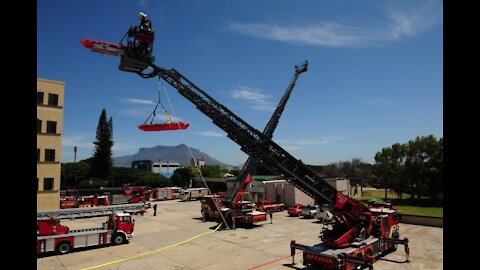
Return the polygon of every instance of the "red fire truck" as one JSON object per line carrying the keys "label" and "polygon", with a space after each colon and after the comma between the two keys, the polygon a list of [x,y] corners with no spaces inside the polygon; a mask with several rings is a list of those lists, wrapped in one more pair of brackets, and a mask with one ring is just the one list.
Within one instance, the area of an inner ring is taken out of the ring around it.
{"label": "red fire truck", "polygon": [[[59,254],[65,254],[70,252],[74,249],[83,247],[102,246],[110,244],[117,245],[127,243],[132,238],[134,229],[134,221],[129,213],[123,211],[134,210],[130,204],[126,206],[102,207],[75,209],[63,209],[55,211],[41,211],[37,212],[37,255],[49,252],[56,252]],[[92,217],[104,215],[110,213],[107,221],[103,223],[101,227],[72,230],[68,227],[60,224],[60,219],[65,218],[72,218],[84,215],[88,215]],[[140,209],[144,206],[138,204],[133,206]]]}
{"label": "red fire truck", "polygon": [[110,205],[108,198],[105,196],[97,196],[92,195],[88,196],[67,196],[61,197],[60,202],[60,209],[75,208],[93,207],[98,206],[106,206]]}
{"label": "red fire truck", "polygon": [[273,200],[260,200],[256,205],[257,209],[258,209],[265,212],[272,212],[283,211],[285,207],[284,203],[280,203]]}
{"label": "red fire truck", "polygon": [[152,189],[152,199],[157,200],[169,200],[178,199],[183,189],[179,187],[165,187],[163,188],[156,188]]}

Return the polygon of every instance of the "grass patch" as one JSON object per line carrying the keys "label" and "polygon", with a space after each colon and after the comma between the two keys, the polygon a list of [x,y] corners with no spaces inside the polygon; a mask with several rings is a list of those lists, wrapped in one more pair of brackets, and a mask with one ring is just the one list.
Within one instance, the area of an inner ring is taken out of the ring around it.
{"label": "grass patch", "polygon": [[[430,197],[422,197],[419,199],[410,199],[410,194],[403,193],[403,199],[397,199],[398,197],[396,193],[390,190],[389,190],[387,194],[387,200],[391,202],[398,210],[400,214],[405,214],[418,215],[439,217],[443,217],[443,197],[433,201]],[[363,195],[360,199],[361,201],[366,203],[369,199],[378,198],[383,200],[385,195],[385,190],[376,189],[378,190],[364,190]]]}
{"label": "grass patch", "polygon": [[410,206],[395,206],[400,214],[420,215],[424,216],[443,217],[443,207],[430,207]]}

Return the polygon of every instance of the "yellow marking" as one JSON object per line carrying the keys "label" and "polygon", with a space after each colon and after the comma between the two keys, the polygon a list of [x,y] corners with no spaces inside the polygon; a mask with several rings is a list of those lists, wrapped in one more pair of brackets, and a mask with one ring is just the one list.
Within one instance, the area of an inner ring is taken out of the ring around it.
{"label": "yellow marking", "polygon": [[134,259],[148,255],[164,250],[177,246],[181,245],[197,238],[202,236],[216,232],[220,227],[222,223],[217,226],[215,230],[203,233],[200,234],[183,241],[172,245],[155,250],[147,252],[134,256],[110,262],[99,265],[81,269],[82,270],[87,270],[94,269],[114,264]]}

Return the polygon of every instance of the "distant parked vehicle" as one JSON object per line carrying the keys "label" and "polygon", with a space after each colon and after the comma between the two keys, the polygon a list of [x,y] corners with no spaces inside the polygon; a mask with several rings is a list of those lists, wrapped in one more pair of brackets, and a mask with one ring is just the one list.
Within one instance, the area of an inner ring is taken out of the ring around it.
{"label": "distant parked vehicle", "polygon": [[294,204],[293,206],[289,207],[287,211],[290,216],[299,216],[301,212],[303,205],[304,204]]}
{"label": "distant parked vehicle", "polygon": [[154,188],[152,194],[152,199],[155,200],[167,200],[178,199],[180,196],[182,189],[183,188],[177,187],[164,187],[162,188]]}
{"label": "distant parked vehicle", "polygon": [[208,195],[208,189],[206,188],[189,188],[187,189],[182,191],[182,192],[180,195],[180,200],[183,201],[192,200],[196,200],[205,196]]}
{"label": "distant parked vehicle", "polygon": [[321,206],[317,206],[315,217],[323,223],[324,222],[329,221],[333,219],[333,215],[329,210],[329,206],[327,205],[323,205]]}
{"label": "distant parked vehicle", "polygon": [[283,211],[285,206],[284,207],[284,203],[280,203],[273,200],[260,200],[256,205],[257,209],[262,211],[265,212],[271,211],[274,212],[279,211]]}
{"label": "distant parked vehicle", "polygon": [[301,215],[305,218],[313,218],[315,215],[317,210],[317,206],[315,205],[308,205],[303,207],[301,211]]}

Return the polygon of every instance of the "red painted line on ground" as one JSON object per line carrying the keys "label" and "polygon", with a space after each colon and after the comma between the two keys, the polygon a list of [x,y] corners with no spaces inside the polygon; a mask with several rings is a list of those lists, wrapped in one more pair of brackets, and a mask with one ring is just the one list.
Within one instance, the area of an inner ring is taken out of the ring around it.
{"label": "red painted line on ground", "polygon": [[247,270],[251,270],[262,267],[269,264],[273,263],[277,261],[283,260],[288,258],[292,256],[290,255],[286,256],[264,263],[260,265],[255,266],[247,269]]}

